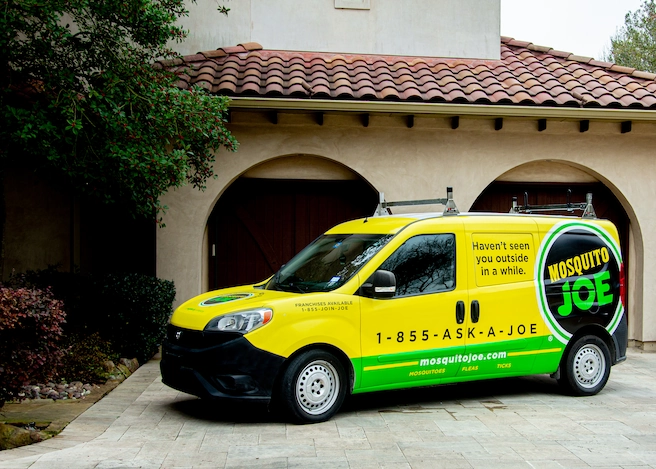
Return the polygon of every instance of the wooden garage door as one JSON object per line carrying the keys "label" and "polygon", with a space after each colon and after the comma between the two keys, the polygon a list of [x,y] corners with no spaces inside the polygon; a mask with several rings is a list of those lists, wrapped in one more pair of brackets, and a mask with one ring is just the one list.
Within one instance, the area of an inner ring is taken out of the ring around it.
{"label": "wooden garage door", "polygon": [[242,178],[232,184],[218,202],[208,222],[209,248],[209,289],[254,283],[269,277],[306,245],[335,224],[351,219],[373,214],[377,203],[377,196],[374,190],[362,180],[336,181],[254,179]]}
{"label": "wooden garage door", "polygon": [[[598,218],[605,218],[611,220],[617,227],[619,232],[623,250],[628,247],[628,231],[629,223],[627,215],[620,203],[608,188],[601,183],[590,184],[556,183],[549,184],[539,183],[494,182],[480,195],[472,207],[472,211],[486,211],[508,213],[512,205],[512,197],[516,196],[520,205],[524,205],[524,193],[528,192],[528,203],[536,205],[567,203],[567,189],[572,190],[571,202],[584,202],[586,193],[593,193],[593,205]],[[580,216],[582,212],[574,212],[574,214]]]}

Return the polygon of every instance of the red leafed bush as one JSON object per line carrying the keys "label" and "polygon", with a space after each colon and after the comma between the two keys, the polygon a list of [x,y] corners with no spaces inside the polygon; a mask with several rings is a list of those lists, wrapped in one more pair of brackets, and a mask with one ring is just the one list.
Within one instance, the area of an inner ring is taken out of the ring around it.
{"label": "red leafed bush", "polygon": [[66,321],[62,302],[53,298],[49,290],[21,288],[15,289],[0,286],[0,403],[15,396],[22,386],[30,382],[43,382],[52,379],[56,374],[61,362],[62,352],[59,347],[59,342],[62,335],[62,324]]}

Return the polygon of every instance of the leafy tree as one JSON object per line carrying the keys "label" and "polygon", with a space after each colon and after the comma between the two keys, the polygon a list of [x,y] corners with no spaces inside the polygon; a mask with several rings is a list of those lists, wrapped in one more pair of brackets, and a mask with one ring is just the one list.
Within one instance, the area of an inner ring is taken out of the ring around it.
{"label": "leafy tree", "polygon": [[234,151],[238,144],[225,127],[228,98],[211,95],[200,88],[184,91],[177,86],[179,77],[164,68],[155,66],[157,61],[176,58],[169,44],[183,40],[187,33],[177,22],[187,14],[183,0],[5,0],[0,15],[0,169],[15,159],[36,168],[44,168],[60,177],[80,194],[96,197],[105,202],[130,202],[134,213],[153,217],[161,215],[160,196],[170,188],[189,183],[201,190],[213,175],[214,152],[222,148]]}
{"label": "leafy tree", "polygon": [[611,39],[610,50],[606,53],[604,59],[610,62],[644,71],[656,73],[656,5],[654,0],[646,0],[637,11],[626,13],[624,26]]}

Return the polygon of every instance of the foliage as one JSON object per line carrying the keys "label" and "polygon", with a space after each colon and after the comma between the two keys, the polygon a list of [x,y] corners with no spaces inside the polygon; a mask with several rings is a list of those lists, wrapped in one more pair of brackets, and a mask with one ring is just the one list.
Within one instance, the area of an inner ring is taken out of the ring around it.
{"label": "foliage", "polygon": [[97,333],[86,335],[73,333],[66,335],[62,348],[64,352],[60,374],[61,378],[69,382],[74,381],[81,381],[85,383],[98,383],[105,382],[108,378],[109,371],[104,367],[107,361],[116,361],[118,356],[112,349],[111,343],[103,338]]}
{"label": "foliage", "polygon": [[624,25],[616,35],[612,37],[610,49],[605,55],[604,59],[610,62],[644,71],[656,73],[656,5],[654,0],[646,0],[637,11],[626,13]]}
{"label": "foliage", "polygon": [[95,294],[87,306],[87,311],[99,318],[100,334],[112,343],[115,351],[122,357],[135,358],[142,364],[153,356],[164,338],[168,321],[172,313],[172,304],[175,298],[175,289],[172,282],[140,274],[117,275],[109,274],[95,281]]}
{"label": "foliage", "polygon": [[89,328],[89,323],[93,323],[94,318],[85,308],[89,301],[87,297],[93,294],[94,276],[77,273],[63,272],[59,270],[60,265],[52,265],[45,269],[28,271],[24,273],[11,275],[4,285],[15,288],[30,288],[49,289],[55,297],[63,302],[66,315],[66,323],[63,330],[67,334],[91,335],[95,329]]}
{"label": "foliage", "polygon": [[59,346],[62,333],[62,324],[66,321],[61,301],[54,299],[52,294],[47,290],[22,288],[14,289],[0,286],[0,402],[18,393],[22,386],[33,380],[47,381],[53,377],[60,364],[62,353]]}
{"label": "foliage", "polygon": [[152,217],[164,210],[158,199],[169,188],[189,183],[200,190],[213,175],[215,152],[222,148],[235,151],[237,143],[225,126],[227,98],[211,95],[199,88],[184,91],[177,86],[178,77],[164,68],[152,66],[154,62],[177,56],[166,44],[181,41],[187,34],[176,22],[187,14],[183,0],[6,0],[0,17],[0,169],[13,156],[35,167],[54,169],[81,194],[92,196],[104,202],[128,201],[137,213]]}
{"label": "foliage", "polygon": [[32,271],[15,276],[9,281],[12,286],[34,286],[43,287],[52,285],[53,293],[65,302],[67,315],[66,335],[73,334],[87,336],[97,333],[100,338],[111,343],[112,351],[126,358],[137,358],[139,363],[143,363],[152,357],[163,340],[168,320],[172,312],[172,304],[175,298],[175,289],[172,282],[141,274],[120,274],[88,275],[76,273],[59,272],[55,266],[44,270]]}

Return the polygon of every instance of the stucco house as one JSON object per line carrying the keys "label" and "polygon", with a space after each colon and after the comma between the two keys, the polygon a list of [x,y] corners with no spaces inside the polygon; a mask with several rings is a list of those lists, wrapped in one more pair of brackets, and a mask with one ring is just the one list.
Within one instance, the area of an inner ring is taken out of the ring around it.
{"label": "stucco house", "polygon": [[656,188],[652,152],[656,142],[656,76],[498,35],[499,3],[495,1],[394,2],[390,0],[323,0],[304,7],[293,1],[262,2],[234,3],[227,19],[209,9],[192,11],[187,55],[174,66],[181,72],[181,86],[197,85],[232,98],[230,128],[241,144],[238,153],[217,155],[218,176],[202,194],[187,187],[167,194],[166,229],[157,231],[157,274],[175,280],[180,298],[249,279],[266,277],[323,229],[342,218],[373,211],[380,191],[389,201],[443,197],[446,186],[453,186],[459,209],[509,211],[512,197],[528,193],[530,203],[565,202],[567,188],[579,202],[591,191],[598,216],[611,218],[620,228],[628,277],[630,338],[642,348],[656,347],[656,313],[649,307],[656,299],[651,285],[656,278],[653,248],[656,220],[650,208]]}
{"label": "stucco house", "polygon": [[[156,230],[155,269],[157,276],[175,281],[179,302],[209,289],[265,278],[317,235],[339,221],[372,213],[382,191],[388,201],[443,197],[447,186],[453,186],[459,210],[509,211],[513,195],[537,203],[564,202],[570,189],[572,201],[580,201],[591,191],[597,215],[614,221],[619,228],[628,281],[629,338],[634,346],[656,351],[656,291],[648,286],[656,282],[656,217],[650,208],[655,198],[656,75],[500,36],[498,0],[323,0],[312,2],[251,0],[227,3],[231,10],[227,19],[208,3],[190,7],[191,15],[185,22],[192,35],[179,49],[182,59],[159,64],[179,71],[182,88],[198,84],[213,93],[231,95],[229,128],[241,144],[237,153],[218,153],[215,178],[202,193],[188,186],[165,194],[165,228]],[[8,211],[5,242],[13,230]],[[3,276],[10,267],[5,260]]]}

